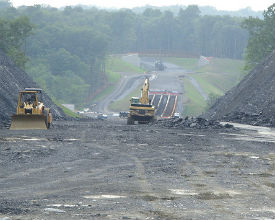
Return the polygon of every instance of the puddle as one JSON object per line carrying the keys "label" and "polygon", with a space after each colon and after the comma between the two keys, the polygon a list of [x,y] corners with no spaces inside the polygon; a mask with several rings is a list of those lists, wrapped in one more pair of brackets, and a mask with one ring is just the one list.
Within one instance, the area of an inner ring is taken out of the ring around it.
{"label": "puddle", "polygon": [[243,193],[233,190],[219,190],[208,192],[197,192],[193,190],[177,189],[170,189],[170,191],[174,194],[180,195],[195,196],[193,195],[198,196],[204,198],[202,197],[217,198],[229,198],[237,195],[241,195]]}
{"label": "puddle", "polygon": [[60,209],[52,208],[45,208],[44,211],[47,212],[52,212],[61,213],[65,213],[65,211]]}
{"label": "puddle", "polygon": [[127,196],[113,195],[85,195],[87,196],[83,196],[83,198],[90,199],[113,199],[124,198]]}
{"label": "puddle", "polygon": [[252,211],[259,212],[270,212],[275,214],[275,209],[274,208],[264,207],[261,209],[252,209]]}
{"label": "puddle", "polygon": [[173,194],[182,195],[190,195],[190,196],[194,195],[198,195],[198,193],[192,190],[177,189],[170,189],[170,190]]}
{"label": "puddle", "polygon": [[179,133],[176,135],[181,136],[192,136],[203,137],[206,135],[197,134],[193,134],[183,133]]}
{"label": "puddle", "polygon": [[[224,133],[220,133],[230,136],[234,136],[231,138],[225,138],[228,139],[232,139],[248,141],[267,142],[275,143],[275,130],[274,128],[255,126],[242,124],[236,123],[228,123],[231,124],[237,128],[244,129],[252,131],[256,131],[256,133],[246,134],[248,135],[242,134],[236,134],[232,133],[230,134]],[[221,122],[223,125],[227,123],[228,122]]]}
{"label": "puddle", "polygon": [[64,139],[64,141],[76,141],[80,139],[78,139],[70,138],[72,139]]}
{"label": "puddle", "polygon": [[32,138],[24,138],[21,140],[28,141],[45,141],[46,139]]}
{"label": "puddle", "polygon": [[90,205],[78,204],[50,204],[46,206],[51,207],[59,208],[62,207],[68,208],[79,207],[81,206],[82,207],[87,207]]}

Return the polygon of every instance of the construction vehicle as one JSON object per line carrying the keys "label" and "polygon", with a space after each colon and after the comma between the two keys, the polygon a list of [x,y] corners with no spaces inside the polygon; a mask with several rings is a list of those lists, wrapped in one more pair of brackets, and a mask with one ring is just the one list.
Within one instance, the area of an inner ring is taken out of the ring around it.
{"label": "construction vehicle", "polygon": [[10,129],[13,130],[18,130],[39,129],[43,129],[45,130],[49,128],[52,122],[52,115],[49,108],[46,108],[42,102],[42,90],[38,88],[27,88],[23,91],[19,91],[18,106],[17,104],[16,114],[12,116],[11,124]]}
{"label": "construction vehicle", "polygon": [[158,71],[164,71],[166,67],[165,66],[161,60],[156,60],[155,63],[155,70]]}
{"label": "construction vehicle", "polygon": [[140,98],[136,97],[132,97],[130,100],[130,105],[129,112],[127,120],[127,124],[134,124],[136,120],[139,124],[143,123],[147,123],[151,122],[155,120],[155,107],[150,103],[149,96],[149,80],[150,79],[146,78],[142,89],[142,93]]}

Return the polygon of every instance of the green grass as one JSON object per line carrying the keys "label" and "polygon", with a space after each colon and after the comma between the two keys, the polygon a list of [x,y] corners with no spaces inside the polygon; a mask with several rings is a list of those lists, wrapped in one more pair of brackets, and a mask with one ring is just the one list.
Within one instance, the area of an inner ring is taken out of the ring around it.
{"label": "green grass", "polygon": [[70,116],[74,118],[79,118],[80,116],[76,113],[72,111],[56,101],[56,100],[53,99],[54,103],[62,109],[66,115]]}
{"label": "green grass", "polygon": [[184,78],[183,83],[184,81],[185,99],[187,99],[187,100],[184,104],[184,110],[183,115],[186,116],[195,116],[199,115],[204,112],[205,109],[207,105],[206,101],[203,98],[197,89],[196,89],[188,78]]}
{"label": "green grass", "polygon": [[138,88],[133,91],[128,95],[124,98],[115,102],[112,103],[109,107],[109,109],[116,112],[123,111],[128,111],[129,109],[130,101],[131,97],[139,97],[140,95],[140,87],[141,89],[140,85]]}
{"label": "green grass", "polygon": [[188,71],[197,69],[198,65],[198,59],[196,58],[183,58],[171,57],[162,58],[164,59],[164,61],[172,63],[182,67],[186,70],[188,70]]}
{"label": "green grass", "polygon": [[[210,64],[199,68],[199,67],[194,68],[194,73],[189,74],[199,83],[201,87],[208,96],[221,96],[233,87],[238,84],[238,83],[244,75],[244,70],[243,72],[244,65],[244,61],[239,60],[227,59],[215,58],[211,60]],[[184,105],[184,110],[183,115],[188,115],[197,116],[207,109],[207,101],[203,100],[200,94],[187,78],[184,79],[185,97],[189,100]],[[187,62],[181,59],[183,58],[177,58],[181,60],[173,63],[183,66],[186,69],[190,68],[195,67],[195,59],[192,58]]]}
{"label": "green grass", "polygon": [[108,56],[108,58],[106,60],[106,68],[108,71],[115,72],[122,72],[139,73],[144,73],[144,70],[123,60],[118,56]]}
{"label": "green grass", "polygon": [[108,87],[98,94],[93,100],[93,102],[96,102],[102,99],[113,92],[115,88],[121,77],[121,73],[124,72],[130,73],[143,74],[144,70],[124,61],[118,56],[109,56],[106,60],[106,74],[108,83]]}
{"label": "green grass", "polygon": [[216,80],[210,77],[209,74],[199,74],[191,76],[199,83],[201,87],[207,95],[212,94],[210,93],[220,96],[224,94],[224,91],[220,88],[213,84],[213,80]]}

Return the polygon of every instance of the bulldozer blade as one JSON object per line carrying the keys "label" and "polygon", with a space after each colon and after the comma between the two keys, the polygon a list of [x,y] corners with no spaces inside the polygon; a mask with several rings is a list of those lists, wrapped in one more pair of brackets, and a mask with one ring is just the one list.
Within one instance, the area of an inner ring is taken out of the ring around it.
{"label": "bulldozer blade", "polygon": [[47,128],[47,123],[46,125],[47,117],[43,115],[13,115],[12,118],[10,129],[11,130],[24,130],[41,129],[46,130]]}

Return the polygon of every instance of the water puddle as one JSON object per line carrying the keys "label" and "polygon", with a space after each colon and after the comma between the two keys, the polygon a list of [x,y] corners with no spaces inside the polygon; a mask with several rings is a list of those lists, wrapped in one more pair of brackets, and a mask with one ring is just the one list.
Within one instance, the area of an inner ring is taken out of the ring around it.
{"label": "water puddle", "polygon": [[[225,133],[221,133],[232,137],[225,139],[231,139],[249,141],[264,142],[268,142],[275,143],[275,130],[274,128],[255,126],[242,124],[236,123],[228,123],[231,124],[236,128],[245,129],[251,131],[256,131],[255,133],[241,134],[237,134],[233,133],[229,134]],[[225,124],[228,122],[221,122],[221,124]]]}
{"label": "water puddle", "polygon": [[60,209],[52,208],[45,208],[44,211],[46,212],[50,212],[61,213],[65,213],[65,211]]}
{"label": "water puddle", "polygon": [[127,196],[115,195],[85,195],[87,196],[83,196],[83,198],[90,199],[113,199],[124,198]]}
{"label": "water puddle", "polygon": [[178,189],[170,189],[170,190],[173,194],[182,195],[190,195],[190,196],[194,195],[198,195],[198,192],[196,192],[192,190]]}
{"label": "water puddle", "polygon": [[179,133],[176,135],[181,136],[192,136],[203,137],[206,135],[197,134],[193,134],[189,133],[191,134],[185,133]]}
{"label": "water puddle", "polygon": [[260,212],[267,212],[274,213],[275,215],[275,208],[264,207],[260,209],[254,209],[251,211]]}
{"label": "water puddle", "polygon": [[81,206],[82,207],[87,207],[90,205],[80,204],[50,204],[46,206],[51,207],[59,208],[62,207],[68,208],[79,207]]}

